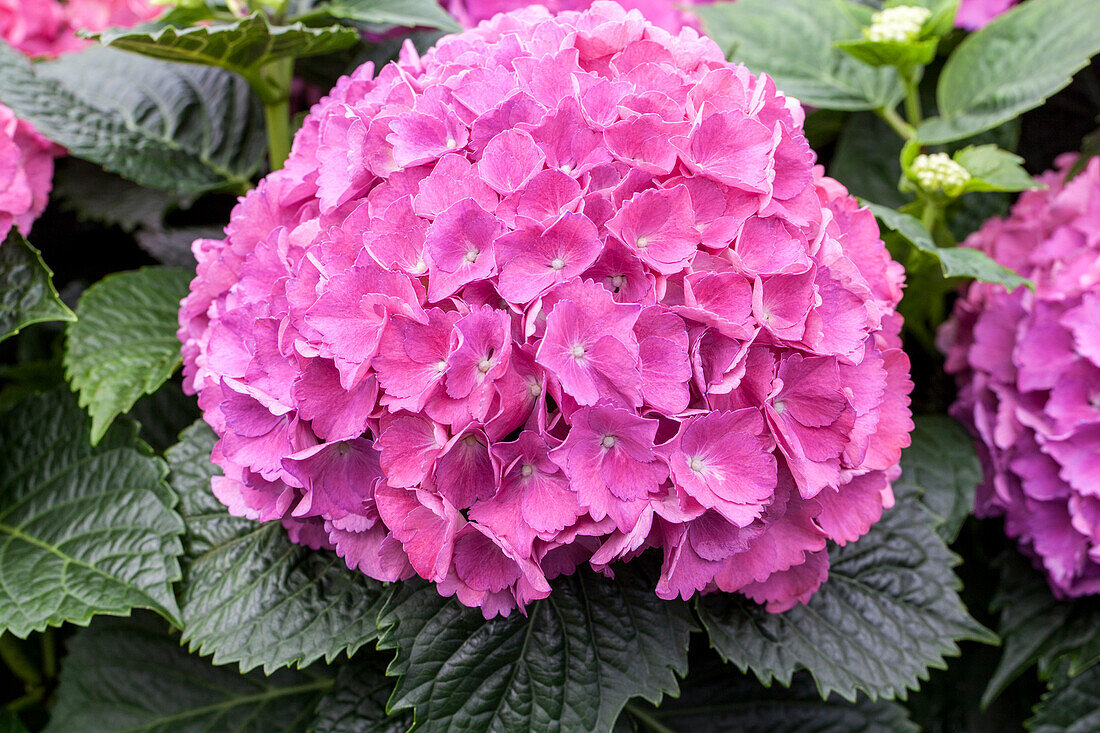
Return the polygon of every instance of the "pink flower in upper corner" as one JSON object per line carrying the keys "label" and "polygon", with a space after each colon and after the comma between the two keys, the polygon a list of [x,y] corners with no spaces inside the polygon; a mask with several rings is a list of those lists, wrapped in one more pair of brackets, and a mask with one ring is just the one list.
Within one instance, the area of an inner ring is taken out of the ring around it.
{"label": "pink flower in upper corner", "polygon": [[[0,38],[29,57],[54,57],[84,48],[89,42],[77,37],[77,29],[98,31],[114,25],[130,25],[150,19],[161,12],[160,8],[150,5],[148,0],[72,0],[63,4],[55,0],[0,0]],[[0,242],[6,237],[14,225],[24,235],[29,234],[33,223],[46,207],[52,184],[54,158],[64,151],[36,132],[30,124],[16,118],[9,108],[0,104]]]}
{"label": "pink flower in upper corner", "polygon": [[36,132],[31,125],[16,118],[9,108],[0,104],[0,243],[5,239],[14,225],[23,235],[28,235],[35,220],[45,209],[52,183],[54,158],[59,152],[58,148]]}
{"label": "pink flower in upper corner", "polygon": [[1021,287],[1009,294],[1002,286],[976,282],[969,286],[939,335],[948,371],[955,374],[961,390],[951,412],[974,433],[985,470],[985,482],[978,488],[976,511],[981,516],[1005,516],[1005,530],[1045,570],[1055,594],[1064,597],[1100,593],[1100,159],[1094,158],[1071,181],[1064,180],[1077,156],[1070,154],[1058,158],[1055,169],[1039,177],[1048,189],[1023,193],[1007,219],[991,219],[965,243],[1035,282],[1035,292]]}
{"label": "pink flower in upper corner", "polygon": [[956,16],[955,23],[957,27],[969,30],[977,30],[982,28],[999,15],[1005,12],[1020,0],[961,0]]}
{"label": "pink flower in upper corner", "polygon": [[856,541],[893,502],[890,486],[910,430],[908,362],[899,341],[902,268],[888,256],[873,216],[814,165],[797,103],[777,92],[772,81],[726,62],[717,46],[687,27],[672,34],[613,3],[597,2],[588,10],[553,15],[540,6],[496,16],[418,56],[408,44],[397,62],[376,73],[370,64],[341,80],[305,121],[286,166],[240,200],[222,241],[196,241],[198,272],[179,315],[186,381],[220,438],[212,459],[227,471],[213,488],[232,513],[255,519],[281,518],[297,541],[333,548],[350,566],[384,581],[416,574],[491,618],[548,595],[552,579],[586,563],[600,571],[654,548],[665,558],[655,592],[665,598],[714,591],[739,592],[777,612],[809,599],[828,573],[827,541]]}

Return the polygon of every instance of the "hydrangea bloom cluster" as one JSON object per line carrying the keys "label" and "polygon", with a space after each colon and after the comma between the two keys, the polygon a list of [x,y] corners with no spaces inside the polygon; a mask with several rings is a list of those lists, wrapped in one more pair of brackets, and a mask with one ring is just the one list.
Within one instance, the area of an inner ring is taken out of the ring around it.
{"label": "hydrangea bloom cluster", "polygon": [[45,209],[52,183],[54,158],[60,150],[35,131],[31,125],[16,118],[10,109],[0,103],[0,243],[6,238],[13,226],[25,235],[29,234],[33,222]]}
{"label": "hydrangea bloom cluster", "polygon": [[1069,184],[1063,180],[1075,156],[1059,158],[1056,169],[1040,177],[1049,189],[1023,193],[1008,219],[991,219],[965,242],[1036,282],[1036,292],[1021,287],[1008,294],[1003,287],[974,282],[956,304],[953,317],[939,334],[946,355],[948,371],[956,374],[962,391],[952,411],[976,436],[986,473],[977,495],[977,513],[983,516],[1004,515],[1006,532],[1042,564],[1057,595],[1075,596],[1100,592],[1100,159],[1094,159]]}
{"label": "hydrangea bloom cluster", "polygon": [[[160,11],[145,0],[70,0],[63,4],[54,0],[0,0],[0,38],[28,56],[52,57],[83,48],[88,42],[75,36],[77,29],[102,30],[113,25],[131,25],[149,19]],[[28,234],[34,221],[45,209],[52,184],[54,158],[64,152],[36,132],[30,124],[16,118],[9,108],[0,104],[0,242],[6,237],[14,225],[24,234]]]}
{"label": "hydrangea bloom cluster", "polygon": [[[623,0],[619,3],[628,10],[638,10],[650,22],[672,33],[678,33],[683,26],[700,30],[698,18],[683,6],[707,4],[714,0],[686,0],[680,3],[673,0]],[[442,5],[465,27],[471,27],[502,12],[508,12],[534,4],[531,0],[441,0]],[[537,4],[545,5],[552,13],[585,10],[591,6],[593,0],[545,0]]]}
{"label": "hydrangea bloom cluster", "polygon": [[221,241],[197,240],[198,273],[180,312],[186,382],[219,437],[212,459],[225,470],[211,488],[232,513],[259,520],[281,520],[297,542],[331,549],[371,577],[390,581],[417,574],[491,617],[549,594],[550,580],[587,562],[600,571],[656,546],[665,554],[656,594],[666,599],[716,589],[741,592],[777,612],[809,598],[827,575],[826,541],[856,541],[893,501],[890,485],[910,430],[908,360],[899,347],[901,268],[888,257],[872,215],[813,165],[798,104],[777,92],[772,81],[726,62],[717,45],[688,28],[674,36],[613,3],[597,2],[588,11],[551,15],[539,5],[500,15],[417,56],[410,45],[375,77],[369,64],[343,80],[307,117],[287,164],[241,200]]}
{"label": "hydrangea bloom cluster", "polygon": [[957,27],[969,30],[977,30],[982,28],[995,18],[1009,9],[1019,1],[1017,0],[961,0],[956,16],[955,23]]}

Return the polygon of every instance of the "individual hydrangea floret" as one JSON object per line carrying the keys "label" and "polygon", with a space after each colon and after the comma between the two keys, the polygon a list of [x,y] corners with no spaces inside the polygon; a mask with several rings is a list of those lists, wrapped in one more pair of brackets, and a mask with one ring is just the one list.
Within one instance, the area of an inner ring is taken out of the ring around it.
{"label": "individual hydrangea floret", "polygon": [[957,197],[971,179],[970,173],[961,165],[945,153],[918,154],[910,167],[910,171],[921,188],[929,192],[942,192],[950,197]]}
{"label": "individual hydrangea floret", "polygon": [[0,103],[0,243],[5,239],[14,226],[24,235],[28,235],[33,223],[45,209],[52,183],[55,156],[60,152],[58,148],[36,132],[31,125],[16,118],[10,109]]}
{"label": "individual hydrangea floret", "polygon": [[596,2],[589,11],[552,14],[537,6],[498,16],[417,56],[411,45],[376,75],[369,64],[343,80],[306,120],[285,168],[267,177],[235,208],[224,240],[195,242],[199,270],[180,312],[186,383],[220,438],[212,458],[225,470],[212,489],[232,513],[262,521],[281,520],[298,542],[334,549],[352,567],[385,581],[419,575],[490,618],[550,594],[550,581],[586,563],[603,571],[656,547],[665,557],[656,591],[663,599],[715,590],[738,591],[778,612],[808,599],[828,574],[826,543],[855,541],[892,503],[891,484],[910,430],[908,363],[898,340],[902,268],[888,256],[873,216],[814,165],[798,103],[777,92],[771,80],[726,62],[717,45],[688,28],[673,35],[612,3]]}
{"label": "individual hydrangea floret", "polygon": [[903,43],[915,41],[920,34],[922,26],[931,16],[931,10],[918,6],[895,6],[872,14],[872,22],[866,31],[867,39],[874,42],[892,42]]}
{"label": "individual hydrangea floret", "polygon": [[986,26],[995,18],[1008,10],[1020,0],[961,0],[955,19],[955,26],[969,30],[978,30]]}
{"label": "individual hydrangea floret", "polygon": [[1064,597],[1100,593],[1100,159],[1095,158],[1071,181],[1064,180],[1076,157],[1070,154],[1056,161],[1056,169],[1039,177],[1048,189],[1023,193],[1007,219],[991,219],[964,243],[1034,281],[1035,291],[1021,287],[1008,294],[1003,287],[975,281],[957,302],[952,319],[942,328],[939,341],[947,356],[947,370],[957,376],[961,392],[951,412],[972,429],[986,472],[975,503],[980,516],[1004,516],[1006,532],[1045,569],[1055,594]]}

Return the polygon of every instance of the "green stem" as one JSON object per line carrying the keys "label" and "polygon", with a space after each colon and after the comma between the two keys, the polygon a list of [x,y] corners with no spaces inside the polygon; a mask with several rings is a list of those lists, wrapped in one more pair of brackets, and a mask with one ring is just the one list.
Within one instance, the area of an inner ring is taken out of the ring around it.
{"label": "green stem", "polygon": [[908,141],[915,138],[916,131],[914,127],[907,122],[899,115],[895,109],[888,107],[878,108],[877,112],[882,119],[887,122],[890,126],[899,136]]}
{"label": "green stem", "polygon": [[47,628],[41,635],[41,649],[43,673],[46,679],[51,680],[55,679],[57,675],[56,647],[54,635],[52,628]]}
{"label": "green stem", "polygon": [[933,236],[934,241],[937,226],[942,210],[939,206],[929,199],[925,198],[921,220],[924,225]]}
{"label": "green stem", "polygon": [[43,688],[43,681],[42,676],[38,670],[25,655],[21,647],[13,636],[5,633],[0,639],[0,658],[16,677],[22,681],[27,692],[31,694],[37,691],[40,696]]}
{"label": "green stem", "polygon": [[676,733],[673,729],[663,724],[652,715],[635,704],[628,702],[625,706],[625,711],[647,729],[653,733]]}
{"label": "green stem", "polygon": [[264,109],[268,141],[269,159],[271,170],[281,169],[289,155],[291,146],[289,104],[287,100],[273,104],[265,104]]}
{"label": "green stem", "polygon": [[910,125],[914,128],[922,122],[923,116],[919,88],[919,78],[913,70],[899,70],[905,91],[905,104],[906,116]]}

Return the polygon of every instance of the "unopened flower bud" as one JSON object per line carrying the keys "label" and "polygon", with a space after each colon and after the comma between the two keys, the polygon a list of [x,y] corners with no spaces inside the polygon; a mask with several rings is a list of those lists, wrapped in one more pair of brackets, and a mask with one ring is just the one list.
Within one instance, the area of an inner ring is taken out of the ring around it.
{"label": "unopened flower bud", "polygon": [[877,12],[872,16],[872,24],[866,31],[866,36],[868,40],[876,42],[896,42],[903,43],[915,41],[919,36],[922,26],[931,16],[931,10],[918,6],[897,6]]}

